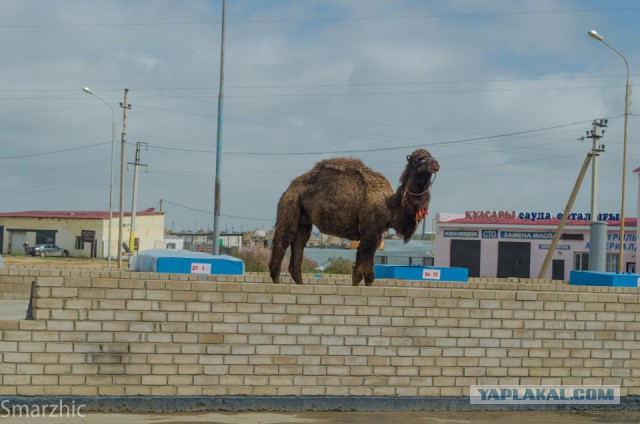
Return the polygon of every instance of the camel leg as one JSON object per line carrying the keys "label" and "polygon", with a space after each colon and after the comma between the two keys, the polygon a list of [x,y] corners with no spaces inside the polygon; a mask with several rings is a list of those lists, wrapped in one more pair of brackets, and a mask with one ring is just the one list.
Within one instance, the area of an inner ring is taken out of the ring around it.
{"label": "camel leg", "polygon": [[303,284],[302,273],[302,264],[304,257],[304,248],[310,237],[312,229],[312,224],[299,224],[297,233],[295,238],[291,245],[291,257],[289,265],[289,272],[296,284]]}
{"label": "camel leg", "polygon": [[272,279],[273,283],[280,283],[280,273],[282,262],[284,258],[286,252],[287,246],[284,241],[278,240],[274,237],[269,264],[270,275]]}
{"label": "camel leg", "polygon": [[362,239],[358,248],[356,256],[356,263],[355,263],[352,275],[352,285],[357,286],[362,280],[364,278],[366,286],[371,286],[374,280],[374,260],[375,252],[380,243],[380,237],[375,237]]}
{"label": "camel leg", "polygon": [[[296,238],[299,215],[298,213],[293,216],[280,213],[281,209],[279,208],[278,218],[276,225],[271,252],[271,256],[269,264],[270,275],[274,283],[280,283],[280,278],[281,266],[287,249]],[[289,210],[296,210],[292,208]]]}

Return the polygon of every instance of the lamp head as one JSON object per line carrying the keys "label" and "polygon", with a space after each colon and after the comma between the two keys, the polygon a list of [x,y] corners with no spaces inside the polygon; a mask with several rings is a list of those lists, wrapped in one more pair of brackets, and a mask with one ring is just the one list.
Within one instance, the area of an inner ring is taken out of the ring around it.
{"label": "lamp head", "polygon": [[82,90],[87,93],[93,95],[94,93],[87,87],[83,87],[83,89]]}
{"label": "lamp head", "polygon": [[592,38],[603,43],[604,39],[597,31],[593,30],[592,30],[588,32],[588,35]]}

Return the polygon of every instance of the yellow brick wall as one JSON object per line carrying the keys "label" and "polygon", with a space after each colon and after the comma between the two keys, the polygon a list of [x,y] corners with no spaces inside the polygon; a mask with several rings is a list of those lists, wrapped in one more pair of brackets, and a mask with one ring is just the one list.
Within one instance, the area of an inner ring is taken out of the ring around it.
{"label": "yellow brick wall", "polygon": [[[576,287],[540,282],[534,284],[475,282],[469,284],[392,281],[377,281],[375,287],[351,287],[346,278],[316,279],[305,285],[271,284],[265,274],[240,277],[210,277],[208,281],[198,281],[198,276],[80,270],[39,270],[34,321],[0,321],[0,395],[286,395],[467,396],[471,384],[576,385],[621,385],[621,395],[640,395],[640,297],[637,289]],[[1,270],[0,287],[5,283],[13,270]]]}

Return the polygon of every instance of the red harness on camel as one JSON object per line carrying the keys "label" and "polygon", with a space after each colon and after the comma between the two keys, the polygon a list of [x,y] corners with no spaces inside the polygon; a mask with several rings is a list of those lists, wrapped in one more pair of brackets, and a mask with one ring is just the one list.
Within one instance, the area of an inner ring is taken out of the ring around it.
{"label": "red harness on camel", "polygon": [[[428,209],[425,207],[420,207],[416,213],[415,220],[416,218],[416,225],[418,225],[428,214]],[[429,188],[421,193],[413,193],[408,190],[405,187],[405,192],[410,195],[415,196],[420,196],[426,193],[429,189]]]}
{"label": "red harness on camel", "polygon": [[416,213],[416,225],[425,218],[428,214],[428,209],[424,207],[421,207]]}

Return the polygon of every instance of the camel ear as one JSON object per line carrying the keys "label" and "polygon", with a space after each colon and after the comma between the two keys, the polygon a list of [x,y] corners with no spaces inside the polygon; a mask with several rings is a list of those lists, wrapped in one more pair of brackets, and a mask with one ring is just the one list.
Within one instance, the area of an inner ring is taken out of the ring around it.
{"label": "camel ear", "polygon": [[406,159],[407,157],[407,162],[410,162],[411,157],[412,156],[408,155],[407,155]]}

